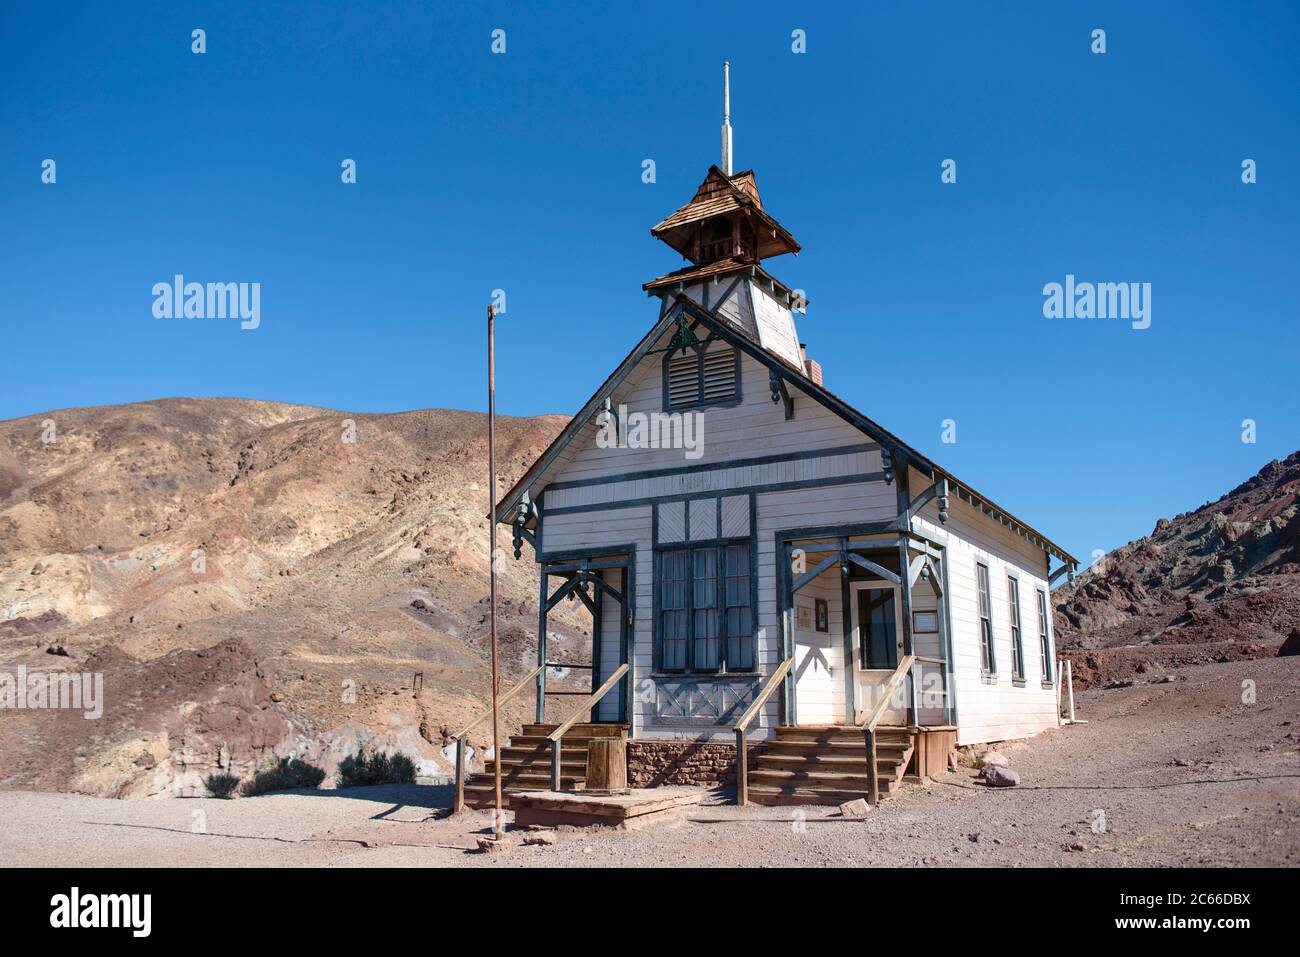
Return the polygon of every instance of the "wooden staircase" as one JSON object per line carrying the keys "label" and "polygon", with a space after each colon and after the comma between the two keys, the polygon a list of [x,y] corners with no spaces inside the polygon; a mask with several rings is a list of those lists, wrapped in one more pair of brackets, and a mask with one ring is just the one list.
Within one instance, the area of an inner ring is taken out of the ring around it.
{"label": "wooden staircase", "polygon": [[[783,725],[776,728],[776,735],[752,760],[748,775],[748,800],[754,803],[768,805],[837,805],[866,795],[868,788],[867,756],[863,730],[858,727]],[[880,798],[887,797],[900,787],[915,748],[915,733],[907,728],[877,727],[877,767]]]}
{"label": "wooden staircase", "polygon": [[[502,792],[526,790],[549,790],[551,786],[551,747],[547,736],[558,727],[554,724],[526,724],[520,734],[511,736],[507,745],[502,748]],[[578,790],[584,787],[587,759],[587,743],[591,738],[624,735],[629,727],[625,724],[609,723],[573,724],[562,737],[560,786],[562,790]],[[464,789],[465,803],[472,807],[491,807],[495,801],[494,785],[495,759],[485,761],[485,770],[471,775],[466,781]]]}

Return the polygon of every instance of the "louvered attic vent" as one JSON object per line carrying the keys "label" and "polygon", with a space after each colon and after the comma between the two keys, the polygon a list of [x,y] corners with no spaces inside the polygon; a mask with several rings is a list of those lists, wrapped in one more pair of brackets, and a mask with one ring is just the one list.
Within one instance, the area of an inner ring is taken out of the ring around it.
{"label": "louvered attic vent", "polygon": [[671,409],[723,403],[737,396],[737,353],[735,349],[711,350],[703,355],[694,350],[674,354],[668,359],[666,373],[667,407]]}

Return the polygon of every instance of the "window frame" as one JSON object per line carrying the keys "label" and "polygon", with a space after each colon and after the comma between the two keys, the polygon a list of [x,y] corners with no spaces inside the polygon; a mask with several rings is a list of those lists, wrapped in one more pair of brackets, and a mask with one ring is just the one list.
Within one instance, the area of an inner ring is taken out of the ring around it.
{"label": "window frame", "polygon": [[[989,566],[986,562],[976,560],[975,580],[977,596],[977,616],[980,630],[981,672],[984,677],[997,678],[997,664],[994,639],[991,592],[991,576]],[[981,587],[981,570],[983,581]]]}
{"label": "window frame", "polygon": [[1011,644],[1011,663],[1013,684],[1023,685],[1025,681],[1023,626],[1020,604],[1019,580],[1015,574],[1009,572],[1007,576],[1007,597],[1009,613],[1009,633]]}
{"label": "window frame", "polygon": [[1049,605],[1046,590],[1040,587],[1036,589],[1038,601],[1041,667],[1040,671],[1042,684],[1046,687],[1053,687],[1054,677],[1054,658],[1051,641]]}
{"label": "window frame", "polygon": [[[737,346],[724,340],[715,332],[710,331],[708,336],[698,341],[696,346],[665,350],[662,362],[662,410],[669,413],[710,408],[723,408],[738,405],[742,400],[742,368],[741,351]],[[734,391],[722,399],[709,400],[705,394],[705,356],[715,342],[724,342],[726,349],[717,352],[730,351],[733,363]],[[671,361],[688,351],[694,352],[696,366],[697,398],[692,402],[675,404],[671,403],[669,369]],[[698,322],[690,328],[693,335],[701,328],[702,324]]]}
{"label": "window frame", "polygon": [[[655,546],[654,579],[654,673],[665,677],[751,675],[757,673],[757,619],[755,538],[748,536],[665,543]],[[686,621],[685,648],[682,667],[667,667],[664,662],[664,558],[671,553],[685,553],[684,608],[667,610],[684,612]],[[696,552],[715,550],[712,607],[717,628],[712,639],[699,637],[696,632],[696,595]],[[748,567],[747,582],[736,594],[743,595],[743,604],[728,602],[728,579],[738,577],[728,574],[730,549],[743,550]],[[717,643],[717,667],[697,665],[697,641],[714,639]],[[748,610],[748,634],[732,635],[729,630],[732,610]],[[737,650],[742,650],[740,664],[735,661]]]}

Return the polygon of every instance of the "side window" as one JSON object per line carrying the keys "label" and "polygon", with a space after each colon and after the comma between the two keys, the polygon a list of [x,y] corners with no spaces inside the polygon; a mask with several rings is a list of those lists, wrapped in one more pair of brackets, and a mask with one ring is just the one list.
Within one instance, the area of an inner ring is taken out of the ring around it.
{"label": "side window", "polygon": [[991,601],[989,589],[989,570],[986,564],[976,563],[976,580],[978,596],[978,611],[980,623],[981,666],[984,673],[990,675],[996,675],[996,661],[994,653],[991,613]]}
{"label": "side window", "polygon": [[1013,679],[1023,681],[1024,677],[1024,659],[1019,596],[1018,580],[1012,576],[1008,576],[1008,594],[1012,657],[1012,673]]}
{"label": "side window", "polygon": [[1041,666],[1041,677],[1044,682],[1051,683],[1053,679],[1053,657],[1049,629],[1049,618],[1047,596],[1043,589],[1037,589]]}

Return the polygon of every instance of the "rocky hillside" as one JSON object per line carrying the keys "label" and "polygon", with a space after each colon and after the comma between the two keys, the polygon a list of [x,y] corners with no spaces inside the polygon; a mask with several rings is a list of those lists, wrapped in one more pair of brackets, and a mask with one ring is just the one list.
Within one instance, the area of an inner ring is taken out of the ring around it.
{"label": "rocky hillside", "polygon": [[[22,666],[30,672],[101,672],[104,676],[104,716],[88,720],[77,711],[0,710],[0,787],[70,789],[112,797],[194,793],[217,766],[247,773],[271,755],[294,752],[329,765],[360,742],[395,745],[419,758],[428,774],[448,770],[444,734],[485,705],[488,692],[486,593],[488,550],[485,416],[437,409],[390,415],[358,415],[256,401],[178,399],[114,407],[65,410],[0,423],[0,686]],[[508,561],[503,572],[501,633],[506,680],[529,668],[535,654],[537,584],[531,553]],[[506,488],[557,434],[565,419],[542,417],[498,420],[499,482]],[[589,655],[588,623],[575,615],[557,623],[568,661]],[[508,720],[517,724],[531,706],[521,701]]]}
{"label": "rocky hillside", "polygon": [[1061,650],[1070,652],[1080,684],[1127,680],[1132,674],[1156,671],[1176,665],[1273,655],[1284,640],[1300,626],[1300,455],[1298,451],[1283,461],[1271,461],[1257,475],[1214,502],[1157,523],[1151,534],[1107,554],[1070,584],[1054,591],[1056,633]]}

